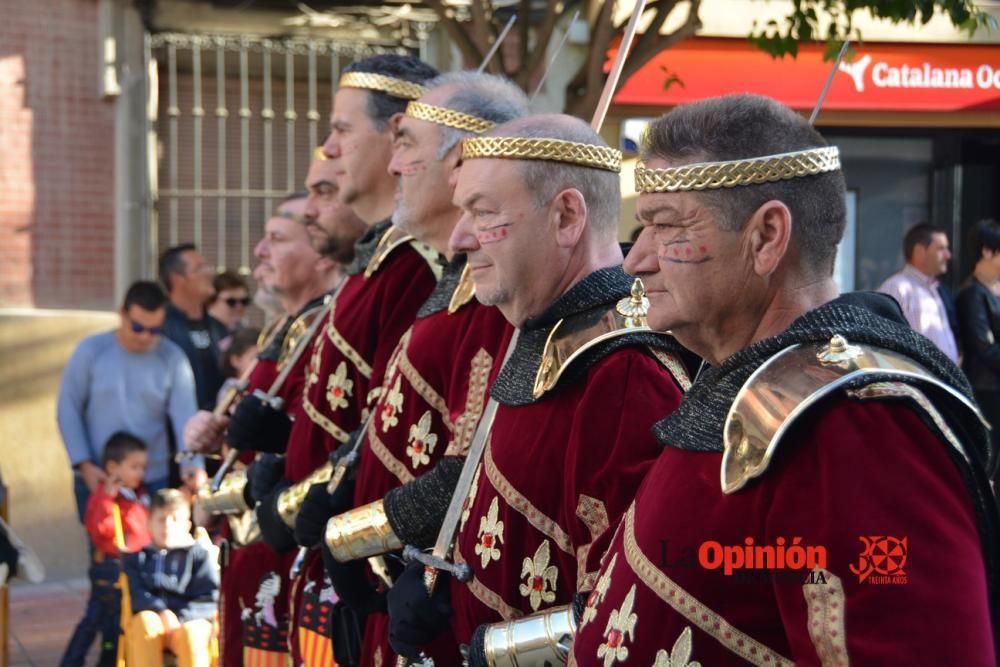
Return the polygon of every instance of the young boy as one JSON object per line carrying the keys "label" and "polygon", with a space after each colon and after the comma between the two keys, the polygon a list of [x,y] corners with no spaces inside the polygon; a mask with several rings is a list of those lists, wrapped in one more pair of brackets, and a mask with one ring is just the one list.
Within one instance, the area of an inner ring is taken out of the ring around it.
{"label": "young boy", "polygon": [[148,526],[148,498],[142,489],[147,459],[146,444],[129,433],[117,432],[110,437],[103,450],[103,466],[108,479],[92,493],[86,508],[85,525],[94,548],[89,574],[91,590],[84,616],[74,631],[61,663],[62,667],[81,667],[99,629],[103,637],[99,667],[111,667],[115,665],[120,622],[120,591],[115,587],[120,571],[120,553],[116,540],[114,505],[118,507],[121,519],[126,551],[136,551],[150,542]]}
{"label": "young boy", "polygon": [[219,575],[213,554],[191,536],[190,506],[182,493],[171,488],[156,492],[151,501],[149,521],[152,544],[124,558],[134,616],[125,630],[129,663],[146,667],[163,666],[162,655],[165,648],[176,655],[179,667],[208,667],[210,660],[209,644],[213,630],[212,619],[217,610]]}

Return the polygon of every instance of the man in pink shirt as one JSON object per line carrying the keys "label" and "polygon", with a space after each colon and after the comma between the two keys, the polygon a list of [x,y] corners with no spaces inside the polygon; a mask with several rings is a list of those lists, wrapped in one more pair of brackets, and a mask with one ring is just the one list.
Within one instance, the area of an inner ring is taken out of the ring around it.
{"label": "man in pink shirt", "polygon": [[950,358],[958,364],[959,356],[955,334],[951,328],[946,307],[939,289],[938,278],[946,273],[951,257],[948,238],[943,230],[926,223],[920,223],[909,229],[904,238],[905,267],[885,281],[877,290],[895,298],[912,328],[932,341]]}

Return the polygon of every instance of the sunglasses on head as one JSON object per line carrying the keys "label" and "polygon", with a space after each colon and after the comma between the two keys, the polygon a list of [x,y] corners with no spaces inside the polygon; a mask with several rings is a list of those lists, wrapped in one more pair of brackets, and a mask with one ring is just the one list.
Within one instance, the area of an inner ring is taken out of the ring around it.
{"label": "sunglasses on head", "polygon": [[251,300],[249,297],[237,298],[234,297],[224,298],[224,302],[231,308],[234,308],[238,306],[246,307],[250,304]]}
{"label": "sunglasses on head", "polygon": [[140,334],[144,332],[148,332],[152,335],[162,335],[163,328],[159,326],[149,327],[144,326],[134,321],[130,320],[131,329],[133,333]]}

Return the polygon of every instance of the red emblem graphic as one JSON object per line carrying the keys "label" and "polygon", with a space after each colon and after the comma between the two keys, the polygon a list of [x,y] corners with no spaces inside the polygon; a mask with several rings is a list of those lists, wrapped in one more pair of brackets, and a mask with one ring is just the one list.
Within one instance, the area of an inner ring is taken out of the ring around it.
{"label": "red emblem graphic", "polygon": [[849,565],[850,570],[859,577],[859,584],[870,579],[870,583],[886,584],[906,583],[906,573],[904,569],[908,554],[908,540],[905,536],[901,538],[890,536],[858,536],[864,546],[857,565]]}

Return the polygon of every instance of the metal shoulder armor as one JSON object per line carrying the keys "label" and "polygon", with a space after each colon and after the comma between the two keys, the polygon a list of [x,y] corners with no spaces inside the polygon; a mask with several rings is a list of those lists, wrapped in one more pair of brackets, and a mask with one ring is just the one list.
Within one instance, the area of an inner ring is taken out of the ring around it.
{"label": "metal shoulder armor", "polygon": [[929,390],[947,404],[951,413],[986,423],[977,407],[967,398],[912,359],[900,353],[871,345],[854,345],[838,334],[826,344],[797,344],[784,349],[766,362],[753,373],[740,390],[727,415],[724,430],[724,449],[721,471],[721,483],[724,494],[734,493],[766,471],[781,440],[796,420],[812,406],[841,388],[854,397],[864,399],[889,398],[909,398],[928,415],[948,441],[963,457],[968,458],[961,443],[951,430],[944,418],[922,391]]}
{"label": "metal shoulder armor", "polygon": [[596,318],[590,316],[579,322],[565,319],[558,321],[549,334],[544,346],[541,361],[533,385],[533,397],[537,399],[555,387],[563,373],[587,351],[608,340],[637,333],[657,334],[648,327],[646,318],[649,306],[641,280],[636,279],[631,290],[631,295],[620,300]]}
{"label": "metal shoulder armor", "polygon": [[278,370],[283,369],[286,363],[298,345],[303,336],[307,335],[312,325],[317,318],[322,316],[324,309],[322,304],[318,304],[300,313],[289,327],[282,342],[281,351],[277,362]]}
{"label": "metal shoulder armor", "polygon": [[444,269],[439,261],[440,255],[428,245],[417,240],[411,235],[407,234],[395,226],[391,226],[380,239],[370,260],[364,272],[364,278],[369,278],[377,272],[386,258],[388,258],[395,249],[409,243],[417,253],[426,260],[436,279],[440,280]]}

